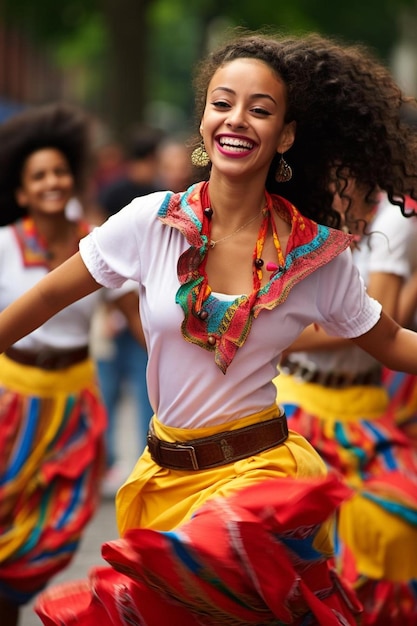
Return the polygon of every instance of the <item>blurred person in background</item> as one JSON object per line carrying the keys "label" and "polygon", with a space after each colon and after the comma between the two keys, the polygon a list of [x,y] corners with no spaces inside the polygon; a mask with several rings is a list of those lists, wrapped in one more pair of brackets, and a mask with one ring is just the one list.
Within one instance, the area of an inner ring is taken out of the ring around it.
{"label": "blurred person in background", "polygon": [[[383,367],[383,381],[390,398],[390,409],[392,417],[417,449],[417,377],[403,372],[394,371]],[[406,213],[414,213],[416,216],[411,218],[415,233],[414,244],[411,251],[410,258],[412,273],[401,291],[399,302],[399,324],[416,331],[417,327],[417,201],[407,196],[406,201]],[[417,113],[412,107],[404,107],[403,118],[410,126],[410,132],[417,132]]]}
{"label": "blurred person in background", "polygon": [[121,175],[116,177],[109,183],[101,187],[97,199],[99,205],[103,210],[104,219],[117,212],[123,207],[131,202],[134,198],[151,193],[158,188],[157,180],[158,168],[158,149],[165,136],[164,130],[146,126],[137,126],[130,130],[126,143],[125,152],[125,163],[124,170]]}
{"label": "blurred person in background", "polygon": [[[417,623],[417,524],[414,518],[417,510],[417,453],[394,419],[383,380],[383,367],[373,357],[347,339],[332,337],[319,327],[311,326],[304,331],[286,352],[279,367],[281,374],[276,380],[279,399],[286,413],[290,427],[307,438],[329,467],[341,473],[349,486],[355,490],[356,496],[341,505],[337,525],[336,557],[339,571],[354,588],[365,610],[361,622],[364,626],[412,626]],[[416,230],[412,218],[406,218],[389,202],[386,194],[378,191],[370,195],[347,176],[333,191],[334,195],[333,207],[340,212],[346,229],[354,235],[352,250],[353,260],[366,285],[368,294],[380,302],[385,313],[398,321],[400,294],[411,273],[411,256],[416,244]],[[349,203],[355,198],[354,209]]]}
{"label": "blurred person in background", "polygon": [[[146,382],[147,352],[133,337],[124,317],[109,303],[99,310],[94,321],[93,354],[97,365],[101,389],[108,414],[108,426],[106,432],[107,468],[102,487],[102,494],[106,497],[114,497],[118,489],[126,478],[130,470],[125,453],[118,447],[118,431],[124,425],[121,417],[122,401],[128,397],[133,399],[135,409],[137,429],[133,435],[137,441],[137,449],[141,450],[145,447],[149,421],[153,414],[149,401]],[[158,178],[159,171],[158,150],[164,135],[160,129],[144,126],[136,127],[129,133],[125,151],[126,155],[125,169],[121,175],[102,187],[97,197],[98,206],[102,213],[103,220],[116,213],[136,197],[148,194],[160,188]]]}
{"label": "blurred person in background", "polygon": [[115,181],[120,179],[126,175],[126,160],[124,147],[120,141],[110,136],[110,131],[103,130],[102,125],[96,118],[93,123],[92,157],[91,175],[89,180],[87,200],[84,204],[84,212],[91,223],[98,224],[103,221],[103,211],[98,202],[98,199],[103,189],[108,187]]}
{"label": "blurred person in background", "polygon": [[[85,528],[99,502],[99,487],[104,467],[104,433],[106,426],[106,414],[88,347],[91,318],[96,307],[103,298],[110,299],[128,316],[136,336],[142,338],[137,312],[138,300],[132,282],[117,290],[101,290],[84,298],[53,317],[35,331],[13,345],[0,358],[0,624],[12,626],[18,623],[19,606],[26,603],[47,584],[50,578],[69,564]],[[89,118],[80,110],[65,104],[52,104],[18,113],[0,126],[0,252],[0,309],[4,309],[20,295],[72,255],[78,248],[79,240],[92,229],[81,216],[78,201],[69,212],[68,205],[82,195],[88,173],[89,151]]]}
{"label": "blurred person in background", "polygon": [[[417,449],[417,377],[403,372],[398,372],[383,368],[383,381],[390,398],[390,409],[393,418],[404,433]],[[417,202],[407,197],[406,204],[407,212],[416,212],[416,217],[411,218],[414,229],[414,239],[410,257],[412,272],[401,291],[399,302],[398,320],[403,326],[417,331]]]}
{"label": "blurred person in background", "polygon": [[100,195],[102,191],[114,182],[120,179],[126,175],[126,163],[124,149],[120,142],[108,139],[110,140],[100,142],[94,149],[94,159],[91,184],[93,188],[93,192],[96,197]]}
{"label": "blurred person in background", "polygon": [[169,136],[160,143],[157,152],[157,176],[156,181],[159,189],[172,191],[176,193],[188,188],[192,182],[197,181],[200,175],[193,166],[191,159],[191,150],[186,140],[173,136]]}

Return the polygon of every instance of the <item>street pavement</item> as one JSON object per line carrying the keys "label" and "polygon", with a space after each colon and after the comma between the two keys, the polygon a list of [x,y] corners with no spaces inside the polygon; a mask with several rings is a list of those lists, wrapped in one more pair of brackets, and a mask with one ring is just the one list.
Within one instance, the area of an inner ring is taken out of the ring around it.
{"label": "street pavement", "polygon": [[[107,564],[101,557],[101,545],[105,542],[118,537],[115,516],[114,498],[102,498],[101,504],[95,516],[87,528],[80,547],[76,553],[71,564],[53,579],[50,584],[83,578],[87,576],[89,569],[93,566]],[[118,449],[124,452],[119,455],[128,470],[134,466],[143,446],[139,440],[138,429],[136,425],[137,418],[131,397],[127,392],[120,406],[118,426]],[[33,611],[32,603],[22,608],[19,626],[39,626],[43,623]]]}

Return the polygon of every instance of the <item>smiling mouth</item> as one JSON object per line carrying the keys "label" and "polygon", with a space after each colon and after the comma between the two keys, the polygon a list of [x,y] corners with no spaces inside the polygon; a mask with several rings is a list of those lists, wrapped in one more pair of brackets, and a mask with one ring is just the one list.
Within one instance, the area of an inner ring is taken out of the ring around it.
{"label": "smiling mouth", "polygon": [[219,139],[219,143],[222,148],[228,151],[235,152],[244,152],[248,150],[252,150],[254,148],[254,144],[248,140],[241,139],[228,137],[222,137]]}
{"label": "smiling mouth", "polygon": [[56,191],[52,192],[46,192],[43,194],[43,198],[46,200],[59,200],[66,196],[65,195],[64,192],[60,191]]}

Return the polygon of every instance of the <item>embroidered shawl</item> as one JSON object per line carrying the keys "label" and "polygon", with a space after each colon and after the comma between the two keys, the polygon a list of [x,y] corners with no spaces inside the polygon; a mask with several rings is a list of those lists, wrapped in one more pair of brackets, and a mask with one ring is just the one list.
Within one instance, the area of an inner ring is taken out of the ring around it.
{"label": "embroidered shawl", "polygon": [[267,202],[279,216],[292,225],[286,252],[285,265],[272,274],[268,283],[260,288],[252,305],[249,296],[243,295],[230,302],[219,301],[212,293],[207,297],[204,308],[208,315],[204,320],[195,313],[195,305],[203,278],[199,268],[208,250],[208,237],[202,233],[204,210],[201,200],[201,192],[204,182],[200,182],[189,188],[186,192],[177,194],[168,193],[158,212],[159,219],[166,225],[179,230],[184,236],[190,246],[179,258],[177,269],[180,286],[176,295],[176,302],[183,308],[184,318],[181,328],[183,336],[186,340],[214,353],[215,362],[224,374],[239,348],[243,345],[250,331],[253,321],[263,309],[271,310],[285,301],[294,286],[317,269],[325,265],[351,245],[352,237],[340,231],[318,224],[302,215],[290,202],[280,196],[266,194]]}

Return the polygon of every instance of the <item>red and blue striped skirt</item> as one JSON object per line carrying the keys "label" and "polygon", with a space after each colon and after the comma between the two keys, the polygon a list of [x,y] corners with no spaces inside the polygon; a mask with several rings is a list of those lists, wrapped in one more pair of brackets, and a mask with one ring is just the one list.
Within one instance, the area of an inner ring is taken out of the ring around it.
{"label": "red and blue striped skirt", "polygon": [[339,511],[336,536],[336,554],[338,570],[354,588],[364,607],[363,626],[415,626],[417,622],[417,450],[396,422],[385,387],[352,387],[345,389],[331,389],[304,382],[283,374],[276,379],[279,400],[286,412],[289,426],[306,438],[318,452],[328,466],[340,474],[347,485],[355,491],[354,497],[343,503]]}
{"label": "red and blue striped skirt", "polygon": [[16,604],[25,604],[46,585],[51,577],[68,565],[76,550],[84,529],[95,511],[99,500],[99,482],[104,464],[103,435],[106,424],[106,415],[96,383],[94,366],[89,360],[60,371],[46,371],[18,364],[2,355],[0,361],[0,594]]}

